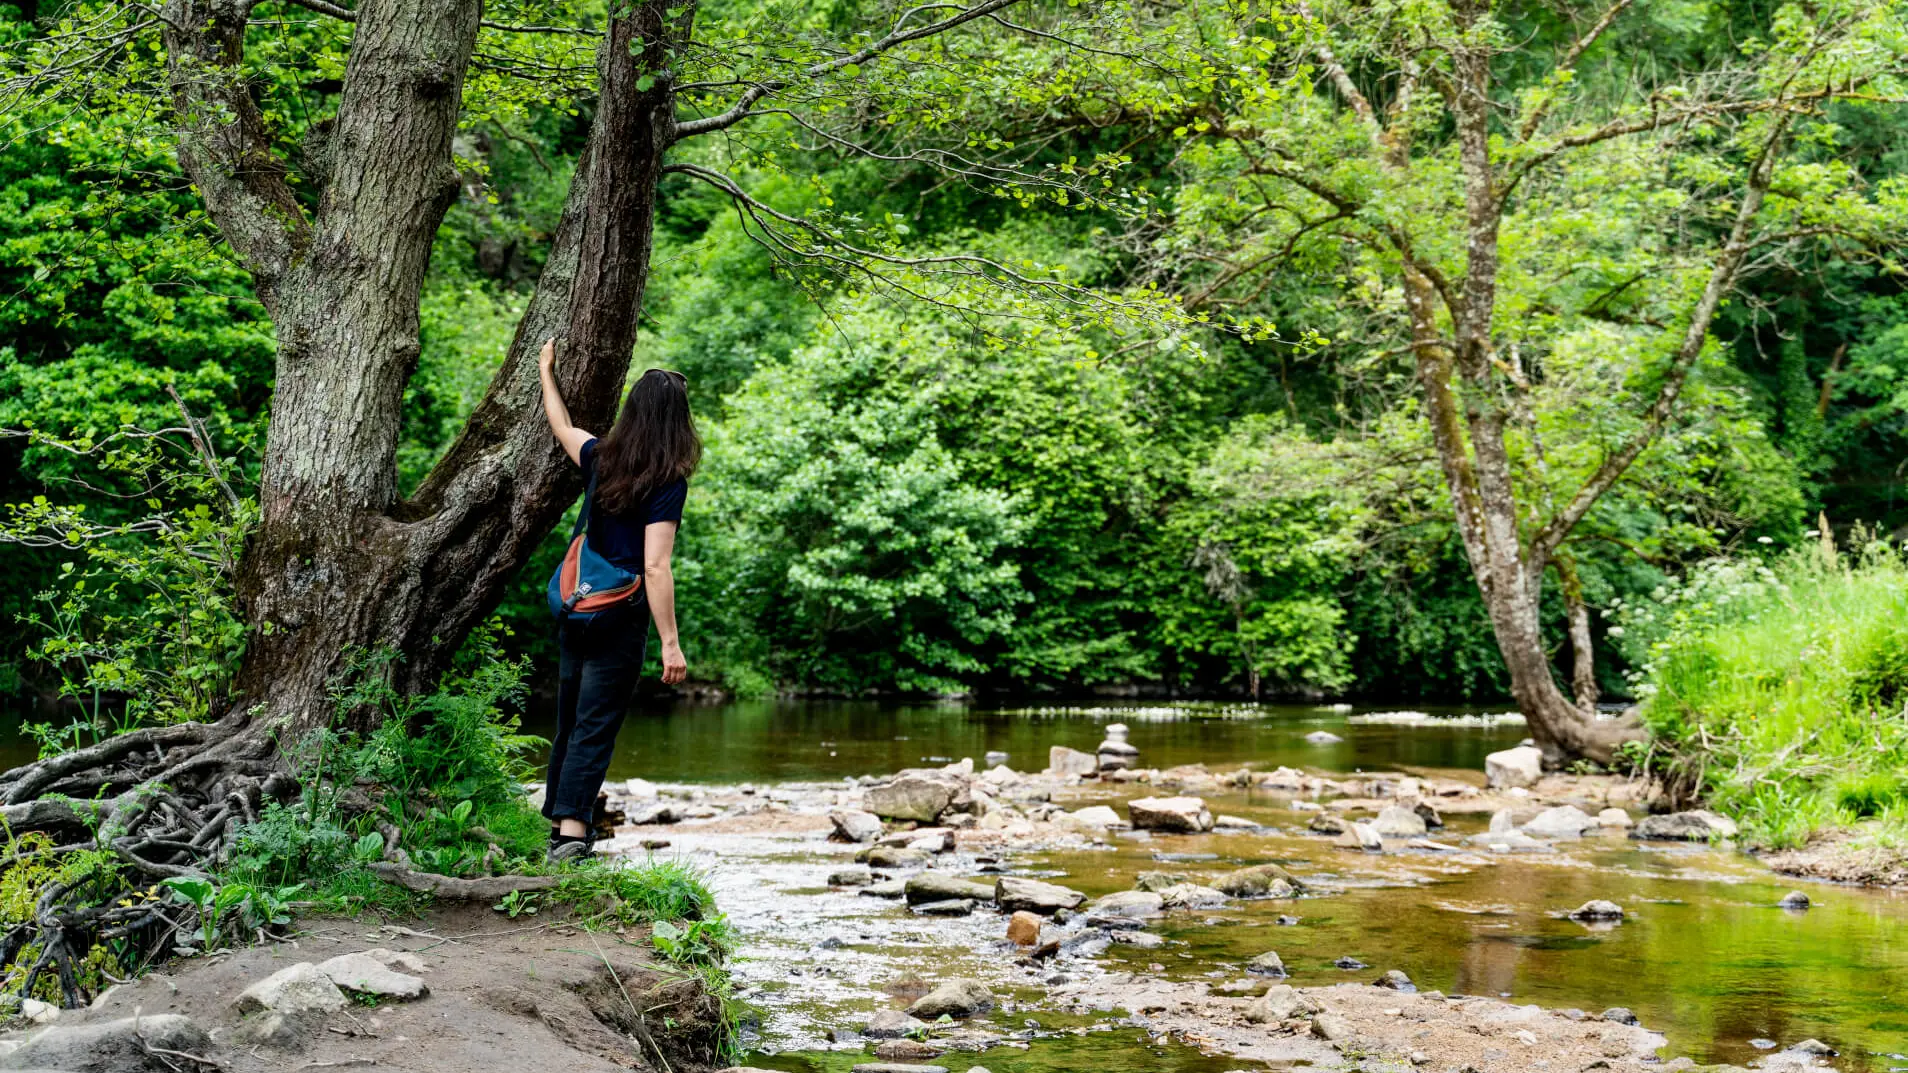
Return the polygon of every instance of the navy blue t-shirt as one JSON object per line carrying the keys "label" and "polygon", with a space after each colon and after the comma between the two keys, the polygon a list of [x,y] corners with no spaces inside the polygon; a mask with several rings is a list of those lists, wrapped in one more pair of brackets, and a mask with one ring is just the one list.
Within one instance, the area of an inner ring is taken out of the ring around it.
{"label": "navy blue t-shirt", "polygon": [[[634,510],[613,514],[597,504],[593,510],[588,532],[590,547],[612,563],[632,572],[641,573],[644,563],[644,529],[648,524],[681,521],[688,483],[682,477],[653,490]],[[594,476],[596,438],[592,438],[581,447],[579,454],[586,482]]]}

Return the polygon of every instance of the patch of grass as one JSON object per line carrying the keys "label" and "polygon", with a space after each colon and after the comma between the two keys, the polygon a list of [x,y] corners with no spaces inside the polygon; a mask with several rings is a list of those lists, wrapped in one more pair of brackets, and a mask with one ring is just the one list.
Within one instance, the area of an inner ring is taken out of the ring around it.
{"label": "patch of grass", "polygon": [[1660,593],[1653,607],[1627,614],[1632,655],[1643,668],[1644,717],[1655,738],[1649,763],[1676,788],[1744,821],[1748,838],[1771,847],[1796,846],[1824,828],[1861,825],[1877,837],[1908,837],[1908,792],[1908,573],[1908,564],[1882,541],[1869,540],[1847,555],[1837,554],[1824,542],[1767,566],[1742,562],[1713,564],[1678,589]]}

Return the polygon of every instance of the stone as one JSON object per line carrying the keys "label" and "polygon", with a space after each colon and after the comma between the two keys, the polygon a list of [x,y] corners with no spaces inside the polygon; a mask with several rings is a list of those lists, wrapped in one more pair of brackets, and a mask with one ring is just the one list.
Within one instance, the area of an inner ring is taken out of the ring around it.
{"label": "stone", "polygon": [[1706,810],[1693,810],[1663,815],[1646,816],[1631,829],[1628,837],[1639,840],[1709,841],[1713,838],[1733,838],[1737,833],[1737,826],[1732,820]]}
{"label": "stone", "polygon": [[313,963],[300,962],[281,969],[245,988],[234,1001],[233,1006],[242,1014],[270,1011],[293,1015],[309,1012],[330,1012],[343,1008],[348,1000],[337,985]]}
{"label": "stone", "polygon": [[1597,826],[1597,820],[1574,806],[1564,805],[1543,810],[1522,826],[1523,833],[1536,837],[1550,839],[1579,839],[1585,831],[1593,829]]}
{"label": "stone", "polygon": [[851,1073],[949,1073],[947,1067],[936,1065],[928,1065],[882,1062],[857,1064],[851,1067]]}
{"label": "stone", "polygon": [[1810,1038],[1785,1048],[1783,1053],[1795,1055],[1802,1055],[1818,1057],[1834,1057],[1840,1055],[1838,1050],[1816,1039]]}
{"label": "stone", "polygon": [[1598,826],[1610,828],[1626,828],[1633,825],[1633,821],[1624,809],[1615,807],[1608,807],[1601,810],[1596,816]]}
{"label": "stone", "polygon": [[1062,909],[1075,909],[1085,903],[1086,897],[1083,893],[1059,885],[1031,879],[1004,876],[997,879],[992,894],[993,899],[1004,912],[1025,911],[1042,915],[1050,915]]}
{"label": "stone", "polygon": [[1345,970],[1355,970],[1367,968],[1367,964],[1351,956],[1341,956],[1332,963],[1334,967]]}
{"label": "stone", "polygon": [[1159,892],[1164,909],[1172,910],[1205,909],[1223,907],[1229,899],[1225,894],[1213,888],[1193,883],[1183,883]]}
{"label": "stone", "polygon": [[1097,805],[1080,809],[1070,813],[1061,813],[1055,816],[1052,822],[1083,830],[1126,829],[1131,825],[1109,806]]}
{"label": "stone", "polygon": [[1157,915],[1164,910],[1164,898],[1157,892],[1135,890],[1111,893],[1093,902],[1091,909],[1092,915],[1099,917],[1128,918],[1142,918]]}
{"label": "stone", "polygon": [[1272,951],[1266,951],[1255,956],[1247,963],[1246,971],[1254,975],[1284,978],[1288,973],[1279,955]]}
{"label": "stone", "polygon": [[1134,890],[1156,893],[1181,884],[1192,882],[1192,877],[1186,873],[1153,871],[1145,871],[1138,874],[1134,882]]}
{"label": "stone", "polygon": [[342,990],[373,996],[382,999],[411,1000],[429,995],[428,985],[420,978],[395,971],[379,961],[363,953],[340,955],[318,964],[316,968]]}
{"label": "stone", "polygon": [[0,1060],[0,1069],[28,1070],[56,1070],[71,1073],[173,1073],[179,1066],[148,1048],[203,1055],[210,1053],[214,1045],[205,1032],[188,1017],[176,1014],[156,1014],[78,1025],[56,1025],[38,1033]]}
{"label": "stone", "polygon": [[1299,882],[1281,866],[1267,863],[1237,870],[1220,877],[1211,883],[1214,888],[1231,897],[1244,898],[1272,897],[1277,898],[1293,896],[1303,888]]}
{"label": "stone", "polygon": [[1776,904],[1781,908],[1795,910],[1805,910],[1811,907],[1811,901],[1808,895],[1799,891],[1791,891],[1784,894]]}
{"label": "stone", "polygon": [[1010,916],[1005,938],[1019,946],[1037,946],[1042,925],[1042,919],[1038,915],[1025,911],[1016,911]]}
{"label": "stone", "polygon": [[653,782],[640,778],[631,778],[625,784],[624,791],[627,796],[640,800],[653,800],[659,796],[659,789]]}
{"label": "stone", "polygon": [[1406,974],[1399,970],[1394,969],[1387,971],[1374,982],[1374,986],[1386,989],[1402,992],[1417,992],[1416,986]]}
{"label": "stone", "polygon": [[1321,1013],[1314,1016],[1311,1023],[1311,1034],[1317,1038],[1328,1041],[1342,1041],[1350,1039],[1354,1033],[1351,1022],[1343,1016]]}
{"label": "stone", "polygon": [[325,1015],[316,1011],[300,1014],[268,1010],[245,1017],[226,1039],[246,1047],[265,1047],[290,1051],[301,1051],[308,1045],[311,1032]]}
{"label": "stone", "polygon": [[1215,829],[1222,830],[1258,830],[1261,825],[1251,820],[1235,816],[1221,814],[1216,816],[1214,821]]}
{"label": "stone", "polygon": [[924,903],[912,904],[913,912],[920,915],[953,917],[972,915],[978,903],[971,899],[950,899]]}
{"label": "stone", "polygon": [[1419,800],[1411,804],[1412,809],[1424,822],[1427,828],[1432,829],[1442,828],[1444,826],[1441,816],[1436,808],[1426,801]]}
{"label": "stone", "polygon": [[1516,787],[1528,787],[1534,784],[1541,778],[1543,770],[1543,753],[1534,746],[1519,746],[1514,748],[1489,754],[1485,759],[1487,787],[1493,789],[1506,789]]}
{"label": "stone", "polygon": [[992,1009],[996,1001],[992,993],[980,982],[970,979],[955,979],[943,983],[913,1003],[907,1010],[909,1015],[929,1021],[945,1015],[960,1020]]}
{"label": "stone", "polygon": [[1318,1003],[1289,985],[1279,984],[1271,987],[1248,1007],[1244,1016],[1248,1022],[1258,1024],[1277,1023],[1287,1021],[1299,1016],[1319,1012]]}
{"label": "stone", "polygon": [[1097,773],[1099,766],[1098,758],[1093,754],[1062,746],[1053,746],[1050,750],[1050,758],[1047,772],[1054,775],[1069,776],[1089,776]]}
{"label": "stone", "polygon": [[1396,806],[1389,806],[1382,809],[1371,826],[1382,837],[1408,838],[1422,836],[1428,832],[1425,820],[1412,810]]}
{"label": "stone", "polygon": [[862,896],[889,899],[902,899],[905,894],[905,882],[901,880],[888,880],[874,883],[861,889],[858,893]]}
{"label": "stone", "polygon": [[1354,822],[1349,825],[1348,829],[1334,841],[1337,846],[1375,852],[1383,849],[1382,838],[1374,827],[1366,823]]}
{"label": "stone", "polygon": [[1009,753],[1003,751],[989,750],[984,753],[983,761],[985,766],[989,769],[999,768],[1007,764],[1011,758]]}
{"label": "stone", "polygon": [[1345,740],[1340,736],[1324,730],[1320,730],[1306,734],[1303,739],[1309,744],[1316,746],[1327,746],[1341,743]]}
{"label": "stone", "polygon": [[899,1061],[904,1062],[938,1057],[945,1048],[919,1040],[907,1038],[900,1038],[884,1041],[875,1047],[875,1056],[885,1061]]}
{"label": "stone", "polygon": [[1321,812],[1310,820],[1307,826],[1313,832],[1330,835],[1342,835],[1350,829],[1348,822],[1337,816]]}
{"label": "stone", "polygon": [[872,872],[865,869],[847,869],[831,873],[827,879],[827,884],[832,887],[863,887],[871,885],[874,881]]}
{"label": "stone", "polygon": [[927,1030],[928,1024],[902,1011],[889,1009],[878,1011],[872,1015],[861,1030],[862,1035],[875,1039],[896,1038]]}
{"label": "stone", "polygon": [[1626,914],[1619,905],[1609,901],[1599,899],[1586,902],[1569,914],[1570,919],[1582,921],[1603,921],[1622,920]]}
{"label": "stone", "polygon": [[1518,829],[1500,832],[1488,832],[1471,836],[1465,841],[1475,844],[1482,844],[1492,852],[1501,853],[1530,852],[1537,853],[1555,852],[1554,847],[1548,843],[1530,836]]}
{"label": "stone", "polygon": [[988,884],[964,879],[944,873],[929,871],[914,875],[905,881],[904,895],[910,906],[950,900],[993,901],[996,888]]}
{"label": "stone", "polygon": [[1202,833],[1212,830],[1213,818],[1201,798],[1188,796],[1162,798],[1150,797],[1128,802],[1128,811],[1133,826],[1138,829],[1180,833]]}
{"label": "stone", "polygon": [[1613,1007],[1606,1010],[1600,1015],[1600,1019],[1607,1022],[1634,1026],[1639,1024],[1639,1019],[1629,1008],[1621,1007]]}
{"label": "stone", "polygon": [[969,804],[971,799],[966,779],[958,774],[932,769],[909,769],[898,773],[886,782],[869,788],[863,793],[866,810],[882,818],[930,823],[938,819],[942,813]]}
{"label": "stone", "polygon": [[20,1015],[33,1024],[49,1024],[58,1019],[61,1014],[60,1007],[36,998],[27,997],[20,1000]]}
{"label": "stone", "polygon": [[901,869],[923,867],[930,863],[932,855],[924,851],[907,847],[877,847],[867,851],[865,861],[874,868]]}
{"label": "stone", "polygon": [[1099,772],[1112,772],[1134,767],[1140,751],[1127,741],[1129,729],[1124,723],[1113,723],[1106,727],[1106,737],[1095,752]]}
{"label": "stone", "polygon": [[633,803],[626,812],[626,822],[631,825],[642,826],[673,825],[679,823],[686,817],[686,813],[675,804],[656,800]]}
{"label": "stone", "polygon": [[1493,812],[1487,828],[1490,833],[1502,833],[1517,830],[1517,826],[1512,810],[1504,809]]}
{"label": "stone", "polygon": [[834,828],[829,837],[831,841],[851,843],[864,843],[876,841],[883,833],[883,824],[879,817],[870,812],[858,809],[838,809],[829,811],[828,818]]}

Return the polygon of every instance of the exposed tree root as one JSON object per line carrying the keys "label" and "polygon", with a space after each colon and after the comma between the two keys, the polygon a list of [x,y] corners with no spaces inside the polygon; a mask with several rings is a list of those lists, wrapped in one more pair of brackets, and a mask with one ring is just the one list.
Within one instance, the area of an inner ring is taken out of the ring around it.
{"label": "exposed tree root", "polygon": [[439,898],[454,900],[484,900],[501,898],[513,892],[531,892],[551,889],[559,883],[557,876],[510,876],[482,877],[469,879],[417,871],[400,864],[388,861],[371,864],[370,869],[384,878],[411,890],[431,894]]}

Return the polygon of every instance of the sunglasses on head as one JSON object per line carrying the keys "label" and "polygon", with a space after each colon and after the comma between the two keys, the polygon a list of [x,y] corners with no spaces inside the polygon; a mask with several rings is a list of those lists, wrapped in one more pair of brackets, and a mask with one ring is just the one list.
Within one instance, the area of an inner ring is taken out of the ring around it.
{"label": "sunglasses on head", "polygon": [[681,385],[686,387],[688,382],[686,375],[678,371],[664,369],[652,368],[645,371],[645,375],[652,373],[662,373],[674,378]]}

